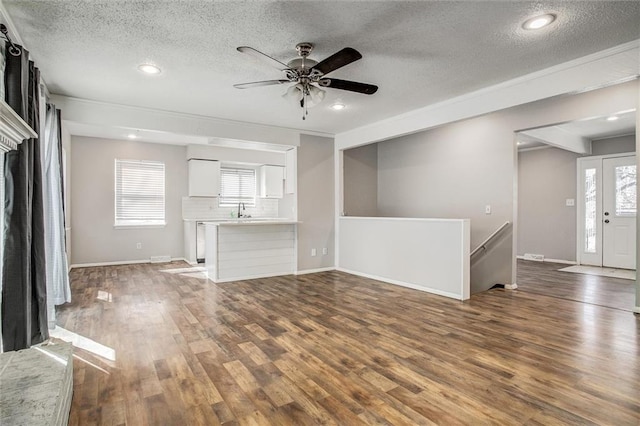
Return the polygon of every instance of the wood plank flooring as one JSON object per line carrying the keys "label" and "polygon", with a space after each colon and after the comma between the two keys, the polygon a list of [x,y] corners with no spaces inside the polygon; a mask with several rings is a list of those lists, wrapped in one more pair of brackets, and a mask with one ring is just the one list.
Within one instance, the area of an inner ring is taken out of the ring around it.
{"label": "wood plank flooring", "polygon": [[554,263],[530,261],[519,259],[517,263],[517,282],[519,290],[558,298],[562,298],[591,304],[629,311],[633,311],[635,304],[635,281],[624,279],[558,271],[568,265]]}
{"label": "wood plank flooring", "polygon": [[579,424],[640,425],[640,320],[631,313],[522,291],[491,290],[461,302],[338,272],[214,284],[182,263],[116,266],[75,269],[71,272],[73,303],[59,309],[58,325],[115,350],[115,361],[76,347],[74,365],[74,393],[70,424],[75,425],[305,425],[309,424],[468,425],[490,424],[519,425]]}

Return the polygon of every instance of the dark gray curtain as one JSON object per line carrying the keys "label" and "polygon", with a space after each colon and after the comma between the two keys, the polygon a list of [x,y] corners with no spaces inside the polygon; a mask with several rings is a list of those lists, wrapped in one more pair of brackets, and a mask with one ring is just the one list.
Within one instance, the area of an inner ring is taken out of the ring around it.
{"label": "dark gray curtain", "polygon": [[[24,349],[48,339],[47,319],[46,282],[42,181],[39,140],[34,138],[22,142],[17,150],[5,153],[5,198],[4,215],[5,219],[2,300],[2,337],[5,351]],[[39,71],[28,58],[28,53],[24,48],[22,55],[18,57],[7,54],[5,73],[6,101],[39,135]]]}

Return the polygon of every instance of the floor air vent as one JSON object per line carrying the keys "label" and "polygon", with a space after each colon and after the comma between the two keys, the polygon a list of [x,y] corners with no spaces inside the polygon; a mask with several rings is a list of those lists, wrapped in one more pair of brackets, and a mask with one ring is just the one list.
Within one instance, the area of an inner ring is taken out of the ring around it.
{"label": "floor air vent", "polygon": [[540,261],[540,262],[544,261],[544,255],[540,254],[537,254],[525,253],[524,258],[525,260]]}

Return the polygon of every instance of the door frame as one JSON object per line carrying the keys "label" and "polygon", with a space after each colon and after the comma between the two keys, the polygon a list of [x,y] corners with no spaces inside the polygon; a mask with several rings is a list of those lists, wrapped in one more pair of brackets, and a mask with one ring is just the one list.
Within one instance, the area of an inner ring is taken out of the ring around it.
{"label": "door frame", "polygon": [[[603,200],[602,196],[603,182],[603,170],[602,163],[604,159],[611,158],[628,157],[630,156],[635,158],[637,154],[633,152],[624,153],[582,157],[577,159],[576,175],[576,189],[577,193],[576,200],[577,204],[576,209],[577,218],[576,223],[576,261],[578,265],[582,265],[584,260],[591,262],[585,264],[590,265],[594,265],[593,258],[599,258],[599,266],[603,266],[603,252],[602,237],[603,233],[602,226],[602,210]],[[597,233],[599,240],[597,243],[597,253],[593,255],[588,254],[584,252],[584,190],[584,181],[582,177],[583,163],[596,162],[600,165],[596,166],[597,173],[596,212]],[[637,254],[638,241],[636,241],[636,252]]]}

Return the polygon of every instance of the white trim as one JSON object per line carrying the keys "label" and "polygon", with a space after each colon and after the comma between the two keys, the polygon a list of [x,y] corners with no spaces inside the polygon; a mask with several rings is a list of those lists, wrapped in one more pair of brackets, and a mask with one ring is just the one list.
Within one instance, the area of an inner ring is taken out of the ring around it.
{"label": "white trim", "polygon": [[512,284],[505,284],[504,287],[505,289],[510,290],[514,290],[518,288],[517,282]]}
{"label": "white trim", "polygon": [[636,306],[631,310],[635,313],[640,314],[640,306]]}
{"label": "white trim", "polygon": [[395,217],[373,216],[367,216],[363,217],[359,216],[340,216],[339,219],[342,220],[381,220],[402,221],[404,222],[409,221],[432,222],[459,222],[466,219],[437,218],[430,218],[408,217]]}
{"label": "white trim", "polygon": [[422,286],[420,286],[410,283],[369,274],[350,270],[345,268],[337,267],[336,270],[342,272],[375,280],[384,282],[389,284],[396,285],[417,290],[436,295],[454,299],[462,301],[462,295],[429,288]]}
{"label": "white trim", "polygon": [[23,140],[38,137],[35,131],[29,127],[25,121],[6,103],[2,100],[0,100],[0,151],[4,151],[15,150],[19,144],[21,144]]}
{"label": "white trim", "polygon": [[[112,266],[125,265],[150,263],[159,264],[153,262],[149,259],[144,260],[122,261],[102,262],[73,264],[69,266],[69,270],[77,268],[95,267],[102,266]],[[170,262],[179,261],[183,261],[190,264],[192,264],[182,257],[176,258],[171,258]],[[164,263],[169,263],[167,262],[161,262]]]}
{"label": "white trim", "polygon": [[[575,265],[579,264],[575,261],[548,258],[544,257],[546,258],[542,260],[542,262],[566,264],[571,265]],[[521,255],[517,255],[516,258],[522,260],[528,260]]]}
{"label": "white trim", "polygon": [[[539,146],[527,148],[519,148],[518,151],[519,153],[533,151],[547,149],[551,148],[553,147],[550,145],[542,145],[544,146]],[[552,148],[557,148],[558,147],[554,147]]]}
{"label": "white trim", "polygon": [[556,263],[572,265],[576,265],[577,263],[576,261],[572,261],[559,259],[546,258],[543,262]]}
{"label": "white trim", "polygon": [[225,283],[229,282],[242,281],[256,279],[276,277],[282,276],[295,275],[292,271],[283,271],[279,272],[264,274],[250,275],[246,276],[229,278],[215,280],[209,276],[208,279],[215,283]]}
{"label": "white trim", "polygon": [[294,275],[303,275],[317,273],[332,271],[336,270],[336,266],[332,266],[330,267],[311,269],[301,270],[294,272]]}

